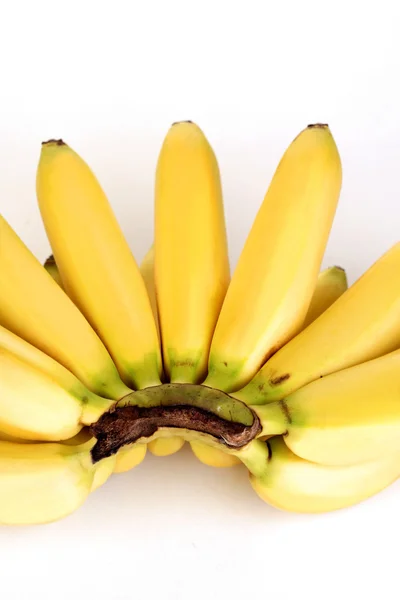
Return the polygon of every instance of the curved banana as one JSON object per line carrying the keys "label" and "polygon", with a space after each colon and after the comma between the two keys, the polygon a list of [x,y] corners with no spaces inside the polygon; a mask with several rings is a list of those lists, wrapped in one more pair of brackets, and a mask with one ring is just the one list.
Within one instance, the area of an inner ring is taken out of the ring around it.
{"label": "curved banana", "polygon": [[[314,292],[303,328],[308,324],[314,320],[332,304],[347,288],[347,278],[344,269],[335,266],[327,268],[320,273],[318,277],[316,287]],[[190,442],[191,448],[196,457],[204,464],[214,467],[220,468],[229,467],[241,464],[241,461],[235,456],[218,449],[206,445],[200,442]]]}
{"label": "curved banana", "polygon": [[[344,292],[347,286],[347,278],[344,270],[339,267],[330,267],[321,272],[318,277],[317,282],[307,315],[306,320],[310,322],[315,319]],[[214,467],[221,468],[229,467],[241,464],[241,461],[235,456],[227,453],[222,450],[208,446],[200,442],[190,442],[191,448],[196,457],[204,464]]]}
{"label": "curved banana", "polygon": [[163,457],[171,455],[179,451],[183,446],[186,440],[176,436],[171,437],[159,438],[153,440],[149,442],[148,446],[150,451],[154,456]]}
{"label": "curved banana", "polygon": [[270,449],[270,457],[265,475],[261,478],[250,475],[250,479],[252,486],[261,499],[275,507],[282,510],[300,513],[321,513],[341,509],[358,503],[376,494],[394,482],[400,475],[400,453],[392,455],[389,447],[387,455],[380,460],[342,467],[326,466],[307,461],[295,455],[286,445],[281,437],[274,437],[267,442]]}
{"label": "curved banana", "polygon": [[274,355],[263,367],[246,387],[235,393],[235,397],[251,404],[260,404],[280,399],[312,381],[344,368],[364,362],[391,352],[400,346],[400,243],[397,243],[376,262],[324,313]]}
{"label": "curved banana", "polygon": [[235,466],[241,464],[241,460],[235,456],[218,449],[197,441],[192,441],[190,444],[193,453],[199,461],[208,466],[219,468],[225,468]]}
{"label": "curved banana", "polygon": [[199,383],[205,377],[209,350],[213,333],[229,282],[229,266],[224,214],[219,169],[213,150],[200,128],[190,121],[173,124],[166,136],[158,160],[155,184],[155,276],[165,370],[171,382]]}
{"label": "curved banana", "polygon": [[44,372],[25,362],[7,350],[0,348],[0,430],[6,434],[18,438],[33,440],[56,441],[71,438],[79,432],[83,425],[89,425],[96,421],[113,403],[102,398],[87,394],[84,387],[77,385],[67,390],[53,378]]}
{"label": "curved banana", "polygon": [[132,392],[122,382],[108,352],[98,337],[78,309],[30,252],[1,215],[0,216],[0,324],[37,347],[72,371],[90,390],[102,396],[118,399]]}
{"label": "curved banana", "polygon": [[77,446],[53,443],[49,444],[18,444],[0,441],[0,525],[26,525],[48,523],[62,518],[70,514],[81,506],[91,492],[102,484],[112,472],[115,457],[111,457],[94,465],[91,460],[90,451],[93,441]]}
{"label": "curved banana", "polygon": [[[85,416],[89,422],[93,422],[104,412],[113,406],[112,402],[96,395],[91,392],[70,372],[54,360],[24,340],[0,326],[0,350],[6,350],[33,367],[41,371],[56,382],[76,398],[85,403]],[[135,467],[144,459],[146,452],[146,445],[138,445],[138,446],[121,449],[115,457],[115,473],[123,472]],[[72,438],[66,440],[62,443],[76,445],[88,441],[92,437],[87,429],[83,428],[79,433]],[[21,443],[27,443],[31,440],[25,440],[0,431],[0,440],[6,440]]]}
{"label": "curved banana", "polygon": [[140,464],[144,460],[146,453],[147,449],[146,444],[140,444],[132,447],[128,446],[119,450],[117,454],[113,473],[121,473],[126,472],[132,469]]}
{"label": "curved banana", "polygon": [[337,265],[324,270],[319,274],[316,287],[309,306],[307,314],[302,326],[302,330],[314,321],[334,303],[348,288],[347,278],[345,270]]}
{"label": "curved banana", "polygon": [[211,346],[209,362],[209,374],[204,384],[229,392],[240,389],[251,379],[266,360],[296,334],[302,327],[315,287],[320,267],[339,198],[342,176],[340,156],[328,126],[316,124],[307,128],[292,142],[280,162],[248,237],[234,273],[217,323]]}
{"label": "curved banana", "polygon": [[335,373],[317,380],[296,391],[283,400],[253,407],[262,422],[261,437],[283,434],[285,443],[299,457],[317,463],[336,466],[347,465],[377,460],[400,452],[400,349],[387,355]]}
{"label": "curved banana", "polygon": [[161,358],[158,337],[150,302],[142,276],[101,186],[87,164],[67,145],[60,140],[51,140],[43,144],[37,174],[37,196],[41,214],[65,290],[97,332],[107,347],[126,385],[139,388],[160,384]]}
{"label": "curved banana", "polygon": [[30,365],[46,375],[60,386],[69,394],[78,399],[79,402],[85,404],[85,415],[93,423],[104,412],[110,409],[113,404],[112,401],[97,395],[90,391],[67,369],[52,358],[37,348],[0,325],[0,353],[3,349],[7,353],[11,353],[21,361]]}

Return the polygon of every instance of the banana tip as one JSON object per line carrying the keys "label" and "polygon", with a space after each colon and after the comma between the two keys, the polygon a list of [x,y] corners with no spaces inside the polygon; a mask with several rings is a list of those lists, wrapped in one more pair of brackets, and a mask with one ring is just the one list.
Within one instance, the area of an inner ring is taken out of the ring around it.
{"label": "banana tip", "polygon": [[183,120],[181,121],[177,121],[172,123],[172,127],[173,126],[186,123],[191,124],[193,124],[193,121],[189,120]]}
{"label": "banana tip", "polygon": [[325,129],[323,128],[327,128],[330,126],[326,123],[317,123],[313,124],[310,124],[306,127],[309,128],[320,128]]}
{"label": "banana tip", "polygon": [[42,146],[50,146],[54,145],[57,146],[62,146],[66,145],[64,141],[61,139],[52,139],[42,142]]}

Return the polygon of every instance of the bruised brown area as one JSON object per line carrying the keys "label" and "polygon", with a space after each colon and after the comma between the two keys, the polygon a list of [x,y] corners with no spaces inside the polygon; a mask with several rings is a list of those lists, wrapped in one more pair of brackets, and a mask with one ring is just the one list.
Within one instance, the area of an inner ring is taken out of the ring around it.
{"label": "bruised brown area", "polygon": [[291,374],[287,373],[280,376],[273,378],[270,379],[270,384],[273,386],[278,385],[282,383],[290,378],[290,375]]}
{"label": "bruised brown area", "polygon": [[49,145],[54,145],[61,146],[66,145],[64,141],[61,139],[52,139],[42,142],[42,146]]}
{"label": "bruised brown area", "polygon": [[292,424],[292,420],[291,415],[289,409],[285,400],[280,400],[279,403],[285,416],[286,420],[289,425]]}
{"label": "bruised brown area", "polygon": [[213,437],[223,445],[231,449],[237,449],[246,445],[260,433],[262,428],[259,420],[255,412],[252,426],[247,426],[237,422],[227,421],[208,411],[194,406],[176,405],[178,406],[166,406],[148,407],[128,406],[116,407],[102,416],[98,422],[91,427],[91,434],[98,439],[91,451],[93,461],[97,462],[116,453],[122,446],[133,443],[141,439],[151,437],[160,428],[180,428],[204,433]]}

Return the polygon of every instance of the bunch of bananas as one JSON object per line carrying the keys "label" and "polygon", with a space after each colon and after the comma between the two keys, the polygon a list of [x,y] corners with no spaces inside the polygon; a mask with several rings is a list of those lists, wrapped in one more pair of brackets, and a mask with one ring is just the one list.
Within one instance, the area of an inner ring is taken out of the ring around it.
{"label": "bunch of bananas", "polygon": [[400,245],[393,246],[348,290],[345,271],[337,266],[319,272],[341,190],[341,160],[328,125],[310,125],[295,138],[282,157],[250,232],[231,279],[219,169],[213,150],[200,128],[192,122],[173,123],[163,143],[156,168],[154,242],[139,269],[98,180],[83,159],[60,139],[43,143],[37,174],[37,200],[53,254],[42,266],[1,216],[0,226],[0,524],[35,524],[57,520],[71,513],[113,473],[129,470],[143,461],[147,449],[159,456],[173,454],[187,441],[199,460],[216,468],[244,464],[249,471],[251,485],[262,499],[284,511],[321,512],[346,507],[373,495],[396,480],[400,473]]}

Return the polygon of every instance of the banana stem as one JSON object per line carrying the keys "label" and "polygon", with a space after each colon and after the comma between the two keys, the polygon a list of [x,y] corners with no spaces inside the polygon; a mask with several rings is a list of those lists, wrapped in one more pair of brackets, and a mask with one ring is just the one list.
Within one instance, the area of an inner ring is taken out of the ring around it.
{"label": "banana stem", "polygon": [[96,395],[97,394],[91,394],[86,404],[83,405],[82,415],[80,420],[83,425],[88,426],[92,424],[97,422],[101,416],[112,408],[116,404],[113,401]]}
{"label": "banana stem", "polygon": [[268,467],[269,458],[270,458],[268,445],[260,440],[254,440],[246,446],[236,451],[230,453],[240,459],[247,468],[251,474],[258,478],[262,477],[265,473]]}
{"label": "banana stem", "polygon": [[249,407],[255,412],[259,419],[262,427],[261,432],[256,436],[257,438],[276,435],[281,435],[286,433],[291,422],[291,416],[285,400],[282,400],[278,402],[274,402],[263,405],[255,405]]}

